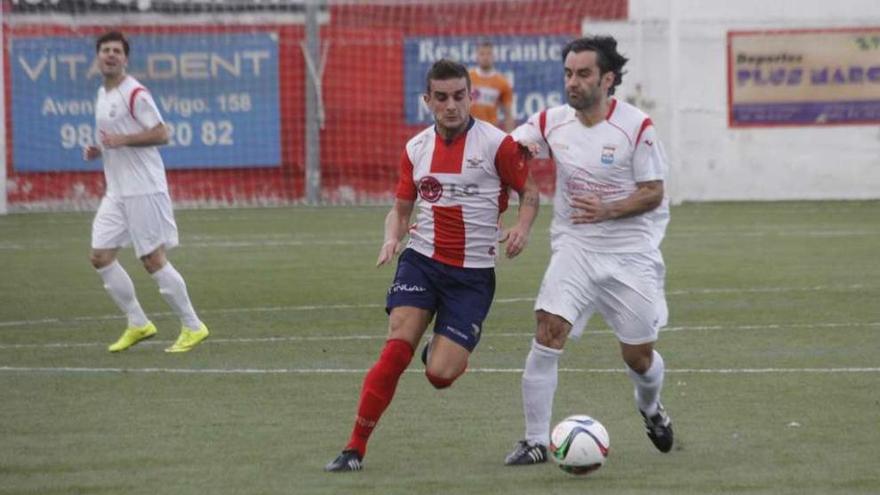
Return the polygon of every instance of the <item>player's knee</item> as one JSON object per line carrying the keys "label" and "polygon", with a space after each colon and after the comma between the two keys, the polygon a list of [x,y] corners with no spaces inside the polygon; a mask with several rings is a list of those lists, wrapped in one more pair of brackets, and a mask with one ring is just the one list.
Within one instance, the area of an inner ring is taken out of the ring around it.
{"label": "player's knee", "polygon": [[100,257],[93,254],[89,256],[89,260],[94,269],[98,269],[103,268],[105,265],[101,263],[103,262],[102,261]]}
{"label": "player's knee", "polygon": [[141,257],[140,258],[146,271],[151,274],[155,273],[163,268],[167,262],[164,248],[162,246],[149,253]]}
{"label": "player's knee", "polygon": [[165,260],[156,256],[149,255],[142,258],[141,260],[146,271],[151,274],[155,273],[163,268],[165,264]]}
{"label": "player's knee", "polygon": [[636,346],[624,345],[622,355],[624,361],[629,368],[639,374],[644,374],[651,367],[653,355],[653,349],[651,345],[646,344]]}
{"label": "player's knee", "polygon": [[447,378],[435,375],[428,371],[426,371],[426,376],[428,380],[434,388],[438,389],[444,389],[450,387],[454,382],[456,378]]}
{"label": "player's knee", "polygon": [[456,380],[459,377],[464,373],[465,369],[457,370],[436,370],[426,369],[425,373],[426,377],[433,387],[437,389],[444,389],[450,387]]}
{"label": "player's knee", "polygon": [[96,269],[100,269],[105,267],[109,265],[113,262],[114,258],[106,253],[96,252],[91,252],[89,258],[89,260],[92,266]]}
{"label": "player's knee", "polygon": [[555,349],[563,349],[570,327],[570,326],[565,320],[555,315],[539,311],[537,314],[537,329],[535,337],[535,341],[543,346]]}

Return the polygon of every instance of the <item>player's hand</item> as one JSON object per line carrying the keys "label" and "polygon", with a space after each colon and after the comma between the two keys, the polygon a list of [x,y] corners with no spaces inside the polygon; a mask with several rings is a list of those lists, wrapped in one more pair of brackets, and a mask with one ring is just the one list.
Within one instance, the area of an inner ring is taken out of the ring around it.
{"label": "player's hand", "polygon": [[574,224],[595,223],[601,222],[610,218],[609,209],[596,194],[589,193],[583,195],[573,196],[570,204],[575,209],[571,215],[571,219]]}
{"label": "player's hand", "polygon": [[393,239],[385,241],[380,249],[376,265],[378,267],[392,260],[395,255],[399,253],[401,246],[401,242]]}
{"label": "player's hand", "polygon": [[536,157],[540,151],[540,147],[538,143],[534,142],[528,143],[523,143],[517,142],[521,149],[527,154],[529,159]]}
{"label": "player's hand", "polygon": [[127,136],[119,134],[111,134],[101,131],[100,134],[100,139],[101,143],[104,147],[109,149],[121,147],[127,145]]}
{"label": "player's hand", "polygon": [[527,244],[529,235],[529,228],[517,225],[507,230],[506,230],[499,241],[501,243],[506,243],[505,255],[509,258],[513,258],[520,254],[525,248]]}
{"label": "player's hand", "polygon": [[92,145],[93,146],[87,146],[83,148],[82,157],[84,161],[90,161],[96,159],[100,157],[102,153],[100,148]]}

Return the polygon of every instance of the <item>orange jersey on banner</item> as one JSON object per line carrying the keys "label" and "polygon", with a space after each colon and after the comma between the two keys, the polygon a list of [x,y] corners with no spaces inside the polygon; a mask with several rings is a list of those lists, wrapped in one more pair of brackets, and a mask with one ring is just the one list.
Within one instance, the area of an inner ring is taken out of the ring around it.
{"label": "orange jersey on banner", "polygon": [[498,104],[508,105],[512,103],[513,91],[511,86],[503,75],[495,70],[487,74],[474,67],[469,71],[472,87],[472,95],[471,115],[478,119],[486,121],[494,125],[498,125]]}

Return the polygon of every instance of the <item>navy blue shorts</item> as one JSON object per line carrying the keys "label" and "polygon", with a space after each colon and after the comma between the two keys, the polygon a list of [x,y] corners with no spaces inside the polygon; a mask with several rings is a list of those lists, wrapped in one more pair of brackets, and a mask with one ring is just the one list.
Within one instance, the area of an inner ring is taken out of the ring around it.
{"label": "navy blue shorts", "polygon": [[394,279],[386,297],[386,312],[390,313],[393,308],[401,306],[411,306],[435,312],[435,321],[434,332],[448,338],[472,352],[481,338],[482,324],[488,314],[495,292],[495,277],[494,268],[465,268],[448,265],[425,256],[411,249],[406,249],[400,255]]}

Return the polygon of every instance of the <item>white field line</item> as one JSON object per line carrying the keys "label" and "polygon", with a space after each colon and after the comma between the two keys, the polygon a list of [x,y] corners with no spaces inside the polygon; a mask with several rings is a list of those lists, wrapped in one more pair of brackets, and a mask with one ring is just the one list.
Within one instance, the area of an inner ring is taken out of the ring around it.
{"label": "white field line", "polygon": [[[318,246],[338,246],[381,245],[381,240],[335,240],[331,239],[319,240],[293,240],[265,239],[245,240],[226,239],[213,241],[188,241],[184,247],[191,248],[237,248],[260,247],[295,247]],[[0,246],[0,250],[18,251],[38,249],[43,250],[53,250],[59,248],[59,244],[38,244],[10,243],[2,242]]]}
{"label": "white field line", "polygon": [[[663,328],[661,333],[696,331],[736,331],[835,328],[860,327],[880,327],[880,322],[828,322],[829,323],[795,324],[733,325],[707,325],[675,326]],[[387,337],[384,333],[366,335],[324,335],[302,336],[285,336],[238,338],[211,338],[201,345],[229,344],[319,342],[383,340]],[[106,347],[107,342],[54,342],[35,344],[0,344],[0,350],[9,349],[56,349],[98,347]],[[484,340],[490,340],[496,338],[529,338],[533,336],[532,332],[489,332],[484,333]],[[167,345],[174,341],[169,341],[151,339],[138,345],[143,346],[154,346]],[[612,334],[612,330],[587,330],[583,334],[592,335]]]}
{"label": "white field line", "polygon": [[[293,247],[335,245],[339,246],[380,245],[381,239],[364,236],[357,239],[344,238],[340,239],[314,238],[304,240],[302,235],[284,237],[283,235],[262,234],[251,236],[229,237],[190,236],[181,247],[198,249],[295,246]],[[879,236],[880,232],[876,229],[789,229],[770,226],[758,229],[714,231],[710,230],[686,229],[671,231],[665,236],[671,239],[684,238],[689,239],[693,238],[796,237],[821,238]],[[63,243],[25,242],[6,242],[0,242],[0,251],[45,250],[68,249]],[[88,242],[83,240],[74,240],[78,243]]]}
{"label": "white field line", "polygon": [[[804,287],[709,288],[700,288],[673,290],[667,291],[667,295],[695,295],[716,294],[810,292],[845,291],[873,289],[873,286],[861,284],[848,284],[850,285],[830,286],[821,285]],[[352,309],[360,309],[383,308],[384,304],[370,303],[364,304],[300,305],[241,308],[229,308],[198,310],[202,314],[237,314],[292,311],[326,311]],[[81,316],[66,318],[46,318],[30,320],[22,320],[0,321],[0,328],[7,327],[61,324],[80,322],[119,320],[124,318],[120,315],[103,315]],[[506,304],[530,302],[534,301],[534,297],[497,298],[493,304]],[[150,312],[153,317],[164,317],[173,316],[172,312]]]}
{"label": "white field line", "polygon": [[[292,374],[311,375],[334,374],[365,374],[368,369],[336,368],[270,368],[266,369],[256,368],[208,368],[200,369],[178,368],[160,368],[150,367],[146,368],[86,367],[23,367],[1,366],[0,373],[49,373],[72,374],[93,374],[102,373],[117,374],[126,373],[159,374],[249,374],[257,375],[268,374]],[[667,374],[799,374],[814,373],[829,374],[852,373],[880,373],[880,367],[846,367],[842,368],[697,368],[667,369]],[[559,368],[561,373],[623,374],[626,370],[615,368]],[[467,369],[469,373],[503,374],[522,374],[523,368],[475,368]],[[422,373],[421,370],[410,369],[405,373]]]}

